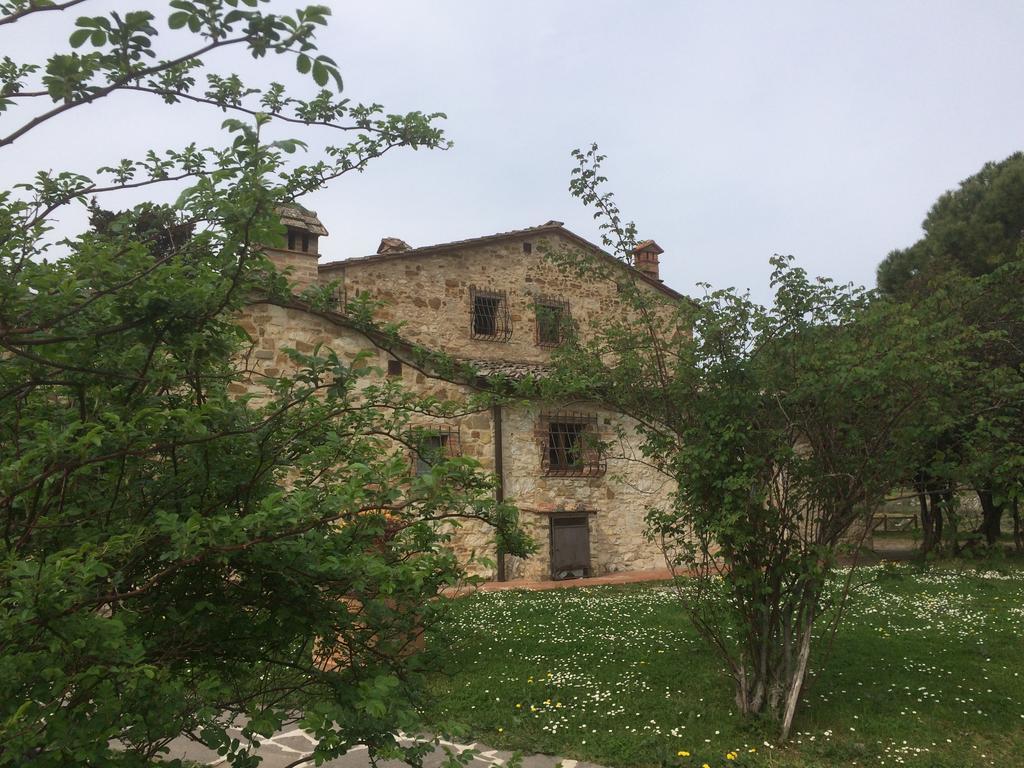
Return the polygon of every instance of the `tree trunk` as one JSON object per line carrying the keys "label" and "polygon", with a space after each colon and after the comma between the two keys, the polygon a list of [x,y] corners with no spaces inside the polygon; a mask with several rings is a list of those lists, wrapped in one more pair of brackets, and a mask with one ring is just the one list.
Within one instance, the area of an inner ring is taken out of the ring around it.
{"label": "tree trunk", "polygon": [[944,522],[947,515],[953,515],[954,491],[954,485],[951,483],[947,483],[946,489],[941,496],[942,503],[935,518],[935,535],[936,543],[941,546],[943,541],[944,531]]}
{"label": "tree trunk", "polygon": [[780,738],[783,743],[787,740],[792,727],[797,705],[802,687],[806,674],[810,650],[812,622],[808,621],[802,636],[797,661],[790,680],[783,713]]}
{"label": "tree trunk", "polygon": [[1015,549],[1018,553],[1024,552],[1024,528],[1022,528],[1019,499],[1015,498],[1012,504],[1012,512],[1014,528],[1013,532]]}
{"label": "tree trunk", "polygon": [[983,520],[977,532],[984,534],[987,545],[992,546],[997,545],[1000,535],[1002,518],[1004,510],[1004,504],[995,504],[991,490],[979,490],[977,494],[983,511]]}
{"label": "tree trunk", "polygon": [[748,674],[746,665],[741,662],[736,673],[736,684],[737,688],[736,695],[736,703],[741,715],[747,715],[752,714],[750,696],[748,682]]}
{"label": "tree trunk", "polygon": [[934,523],[929,506],[929,499],[924,481],[915,481],[915,486],[919,504],[922,534],[921,553],[926,555],[930,552],[934,545]]}
{"label": "tree trunk", "polygon": [[951,491],[947,482],[945,490],[941,491],[934,488],[929,488],[930,481],[935,481],[923,471],[919,471],[915,477],[914,486],[919,503],[922,533],[922,543],[921,548],[922,554],[926,555],[942,543],[944,511],[951,497]]}
{"label": "tree trunk", "polygon": [[745,651],[732,667],[737,707],[742,715],[762,716],[779,723],[781,740],[788,738],[806,681],[817,600],[821,590],[814,587],[804,587],[797,596],[787,599],[781,607],[770,611],[767,621],[752,629],[745,643]]}
{"label": "tree trunk", "polygon": [[935,491],[931,491],[929,495],[931,511],[930,510],[931,525],[929,550],[941,545],[943,524],[943,510],[945,506],[944,497],[944,493]]}

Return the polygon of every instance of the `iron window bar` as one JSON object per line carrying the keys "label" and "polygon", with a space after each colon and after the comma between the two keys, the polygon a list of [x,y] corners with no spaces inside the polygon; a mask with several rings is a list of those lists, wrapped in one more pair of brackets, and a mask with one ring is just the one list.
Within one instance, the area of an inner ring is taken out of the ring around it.
{"label": "iron window bar", "polygon": [[505,291],[482,290],[475,287],[470,287],[470,305],[471,311],[470,324],[471,337],[476,339],[507,342],[512,336],[513,326],[508,304],[507,296]]}
{"label": "iron window bar", "polygon": [[566,339],[571,319],[568,301],[559,299],[540,297],[534,301],[536,313],[536,341],[539,346],[556,346],[560,344]]}
{"label": "iron window bar", "polygon": [[598,423],[596,415],[573,412],[561,411],[542,415],[542,422],[545,426],[541,464],[544,474],[550,476],[583,477],[593,477],[602,475],[606,472],[607,466],[598,438]]}
{"label": "iron window bar", "polygon": [[416,476],[421,476],[429,473],[433,465],[445,459],[462,456],[460,433],[458,425],[450,425],[446,424],[415,428],[414,438],[417,448],[412,452],[411,459]]}
{"label": "iron window bar", "polygon": [[328,303],[331,310],[339,314],[345,314],[347,306],[347,290],[344,284],[340,284],[334,287],[328,300]]}

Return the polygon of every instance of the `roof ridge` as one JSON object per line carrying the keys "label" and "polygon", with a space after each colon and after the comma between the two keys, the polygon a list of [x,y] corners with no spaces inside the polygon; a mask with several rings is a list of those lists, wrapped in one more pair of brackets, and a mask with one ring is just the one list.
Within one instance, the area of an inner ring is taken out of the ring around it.
{"label": "roof ridge", "polygon": [[405,258],[441,252],[452,249],[478,245],[543,232],[551,232],[560,231],[569,239],[624,267],[636,276],[658,290],[676,299],[687,300],[685,296],[658,279],[648,276],[634,266],[619,259],[599,246],[566,228],[563,222],[550,220],[543,224],[521,229],[419,247],[397,252],[347,258],[318,265],[318,271],[326,271],[352,264],[371,263],[376,260],[385,260]]}
{"label": "roof ridge", "polygon": [[468,238],[414,247],[392,254],[374,254],[363,256],[351,257],[319,265],[320,269],[328,268],[350,262],[377,259],[388,256],[399,255],[406,256],[417,253],[475,244],[486,241],[515,237],[542,231],[564,228],[564,223],[556,220],[549,220],[543,224]]}

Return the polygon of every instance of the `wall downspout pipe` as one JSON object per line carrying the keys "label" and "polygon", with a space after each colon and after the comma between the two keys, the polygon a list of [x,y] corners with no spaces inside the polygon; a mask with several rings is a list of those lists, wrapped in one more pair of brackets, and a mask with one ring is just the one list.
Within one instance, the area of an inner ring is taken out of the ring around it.
{"label": "wall downspout pipe", "polygon": [[[502,408],[501,404],[493,404],[492,409],[492,420],[494,432],[494,470],[497,481],[495,492],[495,498],[498,503],[504,502],[503,450]],[[497,569],[497,581],[502,582],[507,581],[503,548],[499,544],[496,551]]]}

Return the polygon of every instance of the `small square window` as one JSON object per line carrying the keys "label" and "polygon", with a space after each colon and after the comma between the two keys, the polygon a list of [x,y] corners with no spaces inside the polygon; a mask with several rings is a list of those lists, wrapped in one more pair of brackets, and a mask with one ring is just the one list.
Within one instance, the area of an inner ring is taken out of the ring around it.
{"label": "small square window", "polygon": [[525,240],[522,244],[522,249],[524,254],[532,254],[532,243]]}
{"label": "small square window", "polygon": [[596,417],[582,414],[560,412],[543,416],[542,421],[545,427],[543,439],[542,467],[546,475],[567,476],[596,476],[604,474],[606,467],[598,439]]}
{"label": "small square window", "polygon": [[416,457],[415,472],[417,476],[422,476],[430,473],[432,466],[445,458],[449,435],[445,434],[427,436],[421,443]]}
{"label": "small square window", "polygon": [[332,311],[339,313],[345,313],[347,305],[347,292],[343,284],[339,284],[333,287],[330,297],[328,301],[328,305]]}
{"label": "small square window", "polygon": [[471,338],[496,341],[508,341],[512,334],[512,323],[508,308],[507,298],[505,292],[493,291],[483,291],[472,287],[470,291],[471,311]]}
{"label": "small square window", "polygon": [[537,343],[542,346],[556,346],[564,341],[566,337],[570,320],[568,303],[563,301],[544,299],[539,299],[535,302],[537,330]]}
{"label": "small square window", "polygon": [[583,440],[586,426],[582,423],[568,422],[550,422],[548,436],[548,467],[554,471],[569,471],[577,469],[581,466],[583,455]]}
{"label": "small square window", "polygon": [[416,428],[415,443],[416,447],[411,456],[414,471],[417,476],[428,474],[433,466],[444,459],[461,455],[461,444],[458,426],[443,425],[426,428]]}
{"label": "small square window", "polygon": [[388,360],[387,371],[387,375],[391,377],[401,376],[403,368],[402,366],[402,362],[398,360]]}

